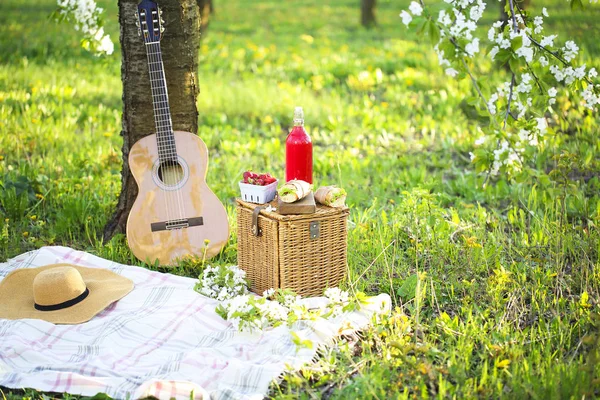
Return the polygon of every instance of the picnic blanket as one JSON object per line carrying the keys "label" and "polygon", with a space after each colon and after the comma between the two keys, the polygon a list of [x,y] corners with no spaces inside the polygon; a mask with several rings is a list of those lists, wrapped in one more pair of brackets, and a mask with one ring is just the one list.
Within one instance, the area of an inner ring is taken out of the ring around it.
{"label": "picnic blanket", "polygon": [[98,393],[105,393],[114,398],[139,398],[149,396],[183,399],[259,399],[266,395],[271,382],[278,379],[287,368],[296,369],[315,358],[318,348],[331,343],[342,333],[363,328],[370,323],[374,312],[388,312],[391,303],[388,295],[378,295],[370,305],[356,312],[347,313],[333,319],[299,323],[292,328],[299,338],[313,341],[314,348],[298,347],[293,342],[290,329],[284,326],[257,333],[240,333],[214,312],[218,302],[193,291],[195,279],[160,273],[137,267],[120,264],[83,252],[64,247],[44,247],[11,259],[0,265],[0,280],[14,269],[35,267],[55,263],[66,262],[88,267],[106,268],[133,280],[135,286],[132,292],[100,313],[90,321],[80,325],[57,325],[39,320],[0,320],[0,386],[11,388],[33,388],[41,391],[77,394],[92,396]]}

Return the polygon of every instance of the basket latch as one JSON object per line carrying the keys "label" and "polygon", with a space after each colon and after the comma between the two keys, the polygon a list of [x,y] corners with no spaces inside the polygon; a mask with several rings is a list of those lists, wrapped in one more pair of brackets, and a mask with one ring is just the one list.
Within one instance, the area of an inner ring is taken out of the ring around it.
{"label": "basket latch", "polygon": [[312,221],[311,223],[310,221],[309,227],[310,239],[315,239],[319,237],[320,235],[320,225],[319,221]]}
{"label": "basket latch", "polygon": [[260,236],[262,232],[258,226],[258,217],[261,210],[269,206],[267,205],[261,205],[263,206],[258,206],[254,208],[252,218],[252,224],[251,231],[254,236]]}

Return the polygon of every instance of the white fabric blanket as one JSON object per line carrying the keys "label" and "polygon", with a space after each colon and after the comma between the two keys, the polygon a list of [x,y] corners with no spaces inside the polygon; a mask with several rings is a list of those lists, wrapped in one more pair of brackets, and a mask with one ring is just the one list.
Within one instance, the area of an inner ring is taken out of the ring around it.
{"label": "white fabric blanket", "polygon": [[44,321],[28,319],[12,321],[0,319],[0,386],[11,388],[33,388],[41,391],[62,392],[92,396],[98,393],[105,393],[114,398],[135,398],[146,397],[189,399],[192,391],[195,399],[258,399],[267,394],[269,384],[278,378],[289,367],[296,369],[315,358],[317,348],[331,342],[349,327],[355,331],[368,325],[374,312],[389,312],[391,302],[388,294],[374,297],[372,304],[357,311],[333,319],[295,325],[293,330],[299,337],[313,341],[313,348],[299,348],[293,343],[289,328],[283,326],[260,333],[240,333],[214,312],[218,302],[200,295],[193,290],[195,279],[150,271],[143,268],[115,263],[87,253],[63,247],[45,247],[14,258],[0,265],[0,280],[14,269],[36,267],[53,263],[66,262],[89,267],[105,268],[132,279],[136,287],[130,294],[110,306],[88,322],[80,325],[55,325]]}

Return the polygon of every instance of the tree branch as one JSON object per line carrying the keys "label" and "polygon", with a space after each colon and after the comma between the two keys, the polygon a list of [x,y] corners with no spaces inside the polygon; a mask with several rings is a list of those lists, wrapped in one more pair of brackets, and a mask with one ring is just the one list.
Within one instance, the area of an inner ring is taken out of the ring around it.
{"label": "tree branch", "polygon": [[508,99],[506,112],[503,124],[503,129],[506,129],[507,120],[509,115],[510,115],[510,107],[512,99],[514,86],[515,82],[515,74],[513,71],[511,81],[509,95]]}

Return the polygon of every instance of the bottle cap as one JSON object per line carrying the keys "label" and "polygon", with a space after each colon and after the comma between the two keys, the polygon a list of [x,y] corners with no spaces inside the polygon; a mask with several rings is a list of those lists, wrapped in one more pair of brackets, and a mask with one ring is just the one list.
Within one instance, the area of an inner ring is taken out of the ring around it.
{"label": "bottle cap", "polygon": [[304,121],[304,116],[302,107],[295,107],[294,114],[294,120],[293,118],[294,125],[298,125],[299,124],[303,125]]}

